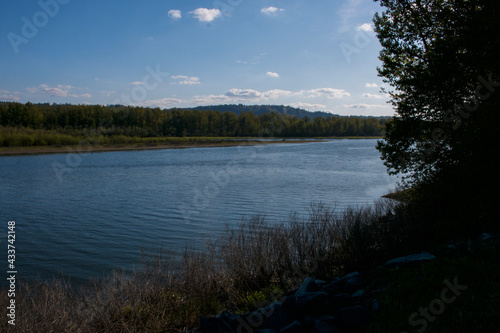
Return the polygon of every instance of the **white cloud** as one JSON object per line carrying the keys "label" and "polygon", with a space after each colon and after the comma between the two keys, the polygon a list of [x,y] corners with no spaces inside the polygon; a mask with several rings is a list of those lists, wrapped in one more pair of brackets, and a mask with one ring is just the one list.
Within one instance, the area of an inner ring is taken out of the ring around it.
{"label": "white cloud", "polygon": [[324,111],[328,108],[326,106],[322,104],[318,104],[308,103],[299,102],[297,103],[287,104],[292,107],[304,109],[310,111],[317,111],[321,110]]}
{"label": "white cloud", "polygon": [[145,101],[139,104],[140,105],[150,107],[169,108],[173,107],[178,104],[184,102],[180,99],[174,98],[161,98],[163,99],[149,100]]}
{"label": "white cloud", "polygon": [[292,94],[292,92],[284,90],[278,89],[274,89],[262,92],[256,90],[250,89],[240,89],[234,88],[227,91],[224,95],[232,99],[238,100],[243,99],[247,100],[248,99],[257,100],[255,101],[262,100],[275,99],[280,97],[287,96]]}
{"label": "white cloud", "polygon": [[271,100],[292,95],[292,91],[277,89],[273,89],[265,91],[260,91],[252,89],[245,89],[233,88],[228,90],[222,95],[199,95],[195,96],[191,99],[184,101],[185,103],[203,105],[225,104],[243,102],[256,103],[263,101]]}
{"label": "white cloud", "polygon": [[137,81],[130,83],[135,86],[141,85],[145,84],[141,81]]}
{"label": "white cloud", "polygon": [[263,8],[261,9],[261,13],[262,13],[269,16],[277,14],[279,12],[285,11],[285,9],[275,7],[271,6],[269,7]]}
{"label": "white cloud", "polygon": [[76,98],[80,97],[87,98],[91,98],[92,96],[92,95],[88,93],[83,93],[85,94],[68,94],[69,97],[72,97]]}
{"label": "white cloud", "polygon": [[269,90],[262,93],[263,98],[266,99],[274,99],[282,97],[291,95],[293,93],[290,91],[278,89],[271,89],[273,90]]}
{"label": "white cloud", "polygon": [[234,88],[229,90],[224,94],[228,97],[247,98],[253,99],[256,98],[260,98],[262,95],[262,93],[258,91],[251,89],[240,89]]}
{"label": "white cloud", "polygon": [[375,88],[379,87],[378,84],[374,83],[366,83],[365,86],[367,88]]}
{"label": "white cloud", "polygon": [[56,87],[51,87],[45,84],[42,84],[38,87],[31,87],[26,89],[31,93],[45,94],[48,95],[56,97],[64,97],[68,96],[69,89],[73,88],[72,87],[68,85],[59,85]]}
{"label": "white cloud", "polygon": [[386,105],[370,104],[358,103],[360,104],[342,105],[342,107],[356,109],[362,109],[379,108],[388,108],[391,106]]}
{"label": "white cloud", "polygon": [[114,91],[109,91],[101,90],[100,93],[104,95],[109,97],[110,96],[116,92]]}
{"label": "white cloud", "polygon": [[17,92],[12,92],[5,90],[1,90],[0,88],[0,100],[9,101],[13,100],[14,101],[19,101],[20,99],[19,94],[21,93]]}
{"label": "white cloud", "polygon": [[268,71],[266,74],[266,76],[274,78],[279,78],[279,74],[277,73]]}
{"label": "white cloud", "polygon": [[385,96],[377,94],[366,93],[362,95],[364,96],[363,97],[367,98],[371,98],[380,99],[384,98]]}
{"label": "white cloud", "polygon": [[229,98],[225,95],[205,95],[201,96],[197,95],[192,98],[189,102],[199,105],[208,105],[221,104],[230,102]]}
{"label": "white cloud", "polygon": [[55,97],[67,97],[80,98],[78,97],[89,98],[93,96],[88,93],[80,94],[70,93],[70,89],[78,89],[70,85],[57,85],[56,87],[52,87],[45,84],[42,84],[37,87],[30,87],[26,89],[31,93],[36,94],[40,94],[49,95]]}
{"label": "white cloud", "polygon": [[324,96],[328,98],[340,98],[349,96],[352,95],[343,89],[327,88],[317,88],[319,89],[303,90],[300,91],[296,94],[301,95],[306,95],[304,96],[308,98],[312,98],[323,97]]}
{"label": "white cloud", "polygon": [[200,84],[199,79],[198,77],[190,77],[183,75],[177,75],[175,76],[171,76],[171,78],[175,80],[180,80],[176,82],[175,83],[175,84],[184,85],[189,85]]}
{"label": "white cloud", "polygon": [[169,10],[168,15],[171,19],[179,19],[183,16],[182,15],[180,10],[171,9],[173,10]]}
{"label": "white cloud", "polygon": [[357,31],[372,32],[374,31],[372,24],[368,23],[364,23],[362,24],[357,26],[356,29]]}
{"label": "white cloud", "polygon": [[221,11],[217,9],[198,8],[192,12],[189,12],[194,14],[193,17],[197,19],[201,22],[210,22],[222,16]]}

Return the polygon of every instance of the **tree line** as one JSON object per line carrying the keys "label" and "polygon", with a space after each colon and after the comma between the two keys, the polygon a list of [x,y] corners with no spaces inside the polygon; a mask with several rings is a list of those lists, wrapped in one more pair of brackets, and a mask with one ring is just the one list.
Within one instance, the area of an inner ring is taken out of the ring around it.
{"label": "tree line", "polygon": [[178,109],[162,110],[158,108],[151,108],[127,106],[117,106],[19,103],[0,103],[0,133],[13,133],[13,128],[17,129],[15,133],[24,133],[28,130],[47,131],[63,135],[76,136],[82,135],[87,131],[97,131],[99,135],[136,137],[140,138],[163,137],[319,137],[344,136],[382,136],[385,118],[345,117],[333,116],[325,118],[298,117],[274,112],[256,115],[250,111],[242,112],[238,115],[232,112],[189,110]]}

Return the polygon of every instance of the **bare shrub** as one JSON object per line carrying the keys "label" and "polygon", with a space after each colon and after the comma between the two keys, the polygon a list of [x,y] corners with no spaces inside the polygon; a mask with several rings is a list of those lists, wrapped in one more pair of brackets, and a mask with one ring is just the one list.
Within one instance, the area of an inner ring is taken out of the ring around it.
{"label": "bare shrub", "polygon": [[[238,228],[228,228],[220,237],[207,243],[203,251],[186,249],[180,256],[166,253],[144,254],[143,268],[130,274],[116,272],[106,279],[93,281],[91,285],[77,292],[62,279],[46,283],[21,283],[16,302],[18,306],[18,319],[16,327],[9,327],[2,321],[1,332],[170,332],[195,327],[200,317],[214,315],[225,309],[244,311],[261,306],[263,302],[279,299],[285,291],[296,286],[307,276],[323,279],[329,279],[351,271],[372,267],[397,252],[408,237],[401,206],[388,199],[369,207],[346,210],[338,214],[334,210],[323,204],[311,205],[307,219],[294,214],[284,223],[271,225],[263,218],[258,216],[242,221]],[[0,306],[6,309],[8,298],[4,292],[0,299]]]}

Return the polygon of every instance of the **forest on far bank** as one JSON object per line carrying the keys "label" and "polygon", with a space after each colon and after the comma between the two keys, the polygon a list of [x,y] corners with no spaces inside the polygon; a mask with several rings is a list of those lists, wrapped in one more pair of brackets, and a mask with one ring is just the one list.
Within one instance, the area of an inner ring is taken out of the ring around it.
{"label": "forest on far bank", "polygon": [[295,116],[274,112],[257,115],[250,111],[242,112],[238,115],[232,112],[221,112],[217,110],[188,110],[178,109],[162,110],[158,108],[151,108],[127,106],[78,105],[62,104],[40,104],[9,102],[0,103],[0,146],[35,146],[71,144],[79,137],[93,135],[97,136],[138,138],[179,137],[303,137],[382,136],[387,118],[343,116],[319,117],[312,118],[308,117],[300,118]]}

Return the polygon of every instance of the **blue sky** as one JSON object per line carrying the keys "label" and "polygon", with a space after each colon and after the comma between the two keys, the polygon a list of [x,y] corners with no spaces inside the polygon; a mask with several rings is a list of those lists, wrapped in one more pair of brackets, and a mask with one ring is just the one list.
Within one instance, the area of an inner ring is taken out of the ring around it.
{"label": "blue sky", "polygon": [[160,0],[135,1],[121,0],[2,0],[0,4],[0,100],[5,101],[87,104],[125,104],[166,108],[224,104],[283,104],[314,111],[319,110],[345,115],[393,115],[393,109],[387,104],[388,96],[380,92],[382,82],[376,71],[380,46],[373,31],[372,17],[384,8],[370,0]]}

